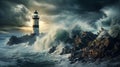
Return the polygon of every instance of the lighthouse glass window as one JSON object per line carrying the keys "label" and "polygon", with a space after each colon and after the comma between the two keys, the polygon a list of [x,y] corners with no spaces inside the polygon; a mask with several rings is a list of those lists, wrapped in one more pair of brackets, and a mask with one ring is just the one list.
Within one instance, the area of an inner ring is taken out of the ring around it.
{"label": "lighthouse glass window", "polygon": [[34,14],[34,18],[38,18],[39,17],[38,14]]}

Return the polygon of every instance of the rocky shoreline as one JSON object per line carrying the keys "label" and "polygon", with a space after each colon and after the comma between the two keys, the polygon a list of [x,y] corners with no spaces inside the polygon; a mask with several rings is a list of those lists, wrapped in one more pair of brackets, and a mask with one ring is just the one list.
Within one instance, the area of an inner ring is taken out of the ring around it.
{"label": "rocky shoreline", "polygon": [[[106,30],[102,29],[103,30],[99,31],[97,35],[94,34],[90,32],[81,32],[77,34],[73,35],[72,39],[68,38],[65,40],[67,44],[68,43],[72,43],[72,49],[67,46],[64,47],[62,51],[61,55],[64,54],[68,54],[68,53],[72,55],[67,59],[69,59],[71,63],[75,63],[76,61],[89,62],[95,62],[97,60],[108,59],[120,56],[120,38],[118,37],[119,35],[115,37],[111,37]],[[56,49],[56,47],[54,47],[50,49],[49,53],[51,53],[55,51]]]}

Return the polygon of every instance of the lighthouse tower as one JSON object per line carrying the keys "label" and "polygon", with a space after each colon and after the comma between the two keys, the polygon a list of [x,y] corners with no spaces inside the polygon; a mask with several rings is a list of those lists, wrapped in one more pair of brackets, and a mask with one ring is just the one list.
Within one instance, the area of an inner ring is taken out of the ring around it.
{"label": "lighthouse tower", "polygon": [[35,10],[33,17],[34,22],[33,25],[33,32],[35,35],[39,35],[39,18],[37,10]]}

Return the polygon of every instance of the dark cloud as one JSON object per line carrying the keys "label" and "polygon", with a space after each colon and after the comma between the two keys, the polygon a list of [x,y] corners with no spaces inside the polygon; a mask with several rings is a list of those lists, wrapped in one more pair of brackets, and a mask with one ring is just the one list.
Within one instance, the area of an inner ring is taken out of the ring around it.
{"label": "dark cloud", "polygon": [[15,1],[15,0],[8,1],[10,0],[1,0],[0,3],[0,26],[22,26],[26,24],[24,23],[30,20],[28,16],[29,12],[29,11],[24,4],[25,3],[18,3],[19,0]]}
{"label": "dark cloud", "polygon": [[[115,8],[116,7],[110,7],[116,5],[118,8],[119,10],[119,6],[118,4],[119,0],[90,0],[92,1],[88,0],[1,0],[0,3],[0,26],[12,25],[17,26],[21,26],[25,25],[25,23],[30,21],[30,18],[27,16],[31,15],[29,13],[29,11],[37,10],[36,9],[40,11],[41,14],[46,15],[47,15],[47,16],[43,18],[42,16],[43,21],[44,20],[47,20],[45,19],[46,17],[48,21],[52,19],[54,21],[52,22],[60,23],[58,22],[62,23],[61,22],[68,24],[67,25],[71,23],[80,22],[81,20],[85,22],[87,21],[88,22],[89,20],[89,24],[95,26],[95,22],[100,19],[100,18],[104,16],[102,15],[110,16],[104,12],[107,10],[101,10],[103,9],[107,9],[104,7],[111,6],[108,8],[113,8],[111,9],[116,10],[118,9],[112,9]],[[108,24],[108,25],[112,24],[107,21],[103,21],[108,23],[104,23],[105,24],[107,25]]]}
{"label": "dark cloud", "polygon": [[[87,0],[56,0],[58,1],[54,0],[45,0],[47,1],[43,0],[37,0],[38,2],[43,3],[48,3],[56,6],[56,9],[54,11],[55,13],[57,10],[58,13],[64,11],[71,11],[75,13],[82,13],[84,11],[98,11],[105,6],[113,4],[119,1],[117,0],[91,0],[93,1]],[[53,11],[52,9],[52,11],[47,11],[51,13],[53,12]]]}

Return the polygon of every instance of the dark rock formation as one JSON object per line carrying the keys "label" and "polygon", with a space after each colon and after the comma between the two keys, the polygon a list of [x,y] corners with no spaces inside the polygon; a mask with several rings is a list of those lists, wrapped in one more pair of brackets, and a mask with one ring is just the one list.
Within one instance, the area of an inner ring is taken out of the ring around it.
{"label": "dark rock formation", "polygon": [[37,37],[33,34],[29,35],[25,35],[21,37],[11,36],[11,37],[8,42],[7,45],[11,46],[12,45],[22,43],[29,42],[29,45],[31,45],[35,42],[36,38]]}
{"label": "dark rock formation", "polygon": [[54,46],[52,47],[51,47],[48,53],[53,53],[56,49],[56,47]]}
{"label": "dark rock formation", "polygon": [[[76,61],[89,62],[93,62],[99,59],[101,60],[102,59],[108,59],[120,56],[120,38],[116,37],[116,39],[114,36],[114,38],[109,35],[108,31],[102,28],[101,31],[99,31],[98,35],[96,35],[90,32],[86,32],[78,30],[76,30],[72,31],[72,37],[68,36],[70,34],[65,31],[59,32],[57,32],[61,35],[57,36],[56,40],[59,44],[59,42],[64,42],[65,44],[65,47],[63,48],[61,53],[59,54],[62,54],[60,55],[69,53],[72,55],[69,57],[69,61],[70,59],[71,63],[75,63]],[[53,53],[56,49],[57,46],[56,46],[52,48],[51,48],[49,52],[49,53]],[[71,44],[72,48],[69,47]],[[69,46],[67,45],[66,44],[69,44]]]}
{"label": "dark rock formation", "polygon": [[[62,55],[62,54],[66,54],[71,52],[71,50],[73,48],[74,50],[79,50],[80,48],[86,47],[87,45],[90,41],[93,41],[98,36],[90,32],[79,32],[79,30],[78,31],[73,31],[73,33],[72,33],[73,35],[72,35],[72,38],[69,36],[69,33],[66,32],[65,30],[62,30],[62,31],[58,32],[59,35],[57,35],[55,41],[58,42],[59,45],[59,42],[64,42],[65,44],[69,44],[69,45],[65,45],[65,47],[62,49],[62,52],[60,53]],[[55,51],[57,46],[54,46],[49,50],[49,53],[53,53]],[[78,32],[76,33],[76,32]],[[63,36],[63,35],[65,35]],[[71,47],[73,47],[71,48]],[[75,33],[75,34],[74,33]]]}
{"label": "dark rock formation", "polygon": [[[69,59],[71,62],[72,63],[73,63],[77,61],[84,61],[85,62],[92,61],[92,62],[98,59],[107,58],[111,58],[116,57],[120,55],[120,48],[119,50],[120,46],[120,38],[119,40],[116,36],[116,38],[112,38],[112,37],[105,33],[104,32],[104,31],[100,33],[97,38],[89,39],[93,37],[89,37],[85,38],[85,40],[81,38],[81,41],[80,41],[82,44],[82,42],[86,44],[86,46],[82,47],[81,46],[75,47],[71,50],[71,57],[70,55]],[[79,43],[75,43],[76,46],[77,44]],[[78,41],[76,42],[79,42],[79,39]]]}

